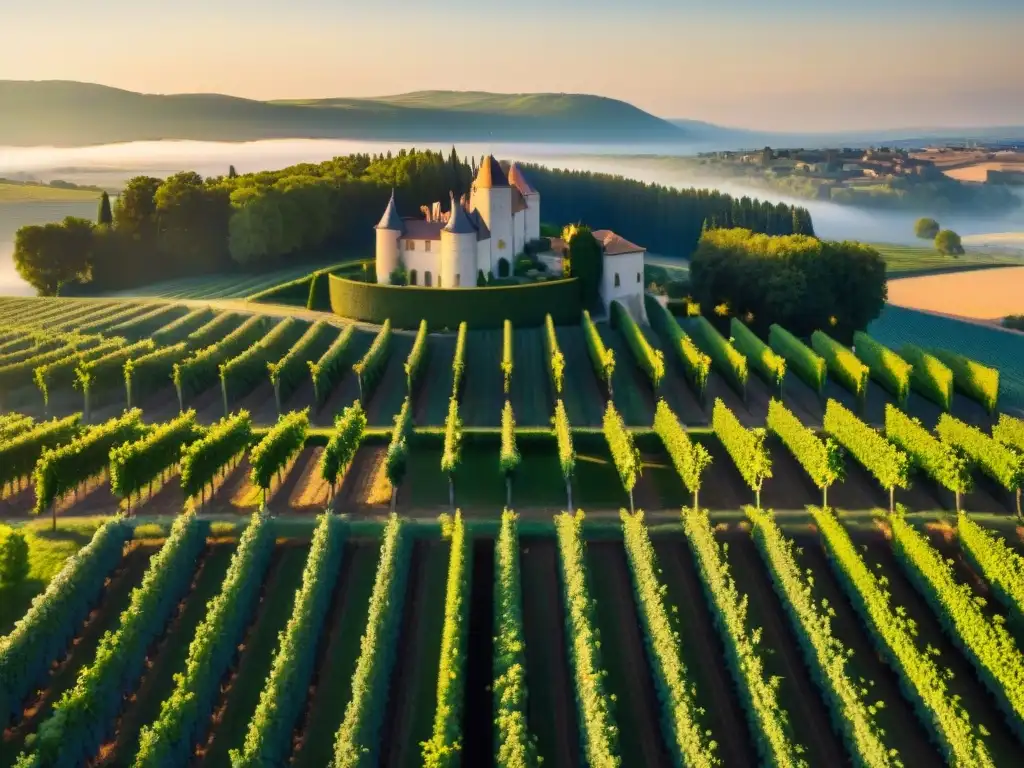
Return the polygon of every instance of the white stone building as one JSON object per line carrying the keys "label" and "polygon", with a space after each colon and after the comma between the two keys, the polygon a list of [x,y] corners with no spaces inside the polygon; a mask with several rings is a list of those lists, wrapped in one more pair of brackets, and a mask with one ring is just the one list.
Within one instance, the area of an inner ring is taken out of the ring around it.
{"label": "white stone building", "polygon": [[[477,286],[478,274],[506,277],[512,274],[516,258],[524,252],[527,243],[540,239],[540,195],[514,162],[506,173],[493,156],[487,155],[472,182],[469,198],[458,201],[452,196],[448,212],[441,212],[439,203],[434,203],[423,218],[398,216],[393,194],[376,229],[376,281],[389,284],[391,274],[402,264],[411,285],[448,288]],[[645,250],[608,230],[595,230],[593,234],[602,246],[604,257],[601,297],[607,307],[612,300],[621,300],[639,320],[643,318],[643,263]],[[552,253],[540,254],[540,259],[556,274],[561,272],[565,243],[552,238]]]}

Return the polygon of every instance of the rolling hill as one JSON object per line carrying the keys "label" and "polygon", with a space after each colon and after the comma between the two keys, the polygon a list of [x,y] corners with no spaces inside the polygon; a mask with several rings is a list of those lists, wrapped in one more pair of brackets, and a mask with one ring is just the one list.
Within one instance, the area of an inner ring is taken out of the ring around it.
{"label": "rolling hill", "polygon": [[687,139],[687,131],[622,101],[585,94],[500,94],[476,92],[427,91],[375,98],[341,98],[295,101],[259,101],[218,94],[143,94],[94,84],[66,81],[0,81],[0,145],[81,145],[141,140],[178,139],[235,141],[275,138],[342,138],[421,141],[465,141],[484,140],[570,142],[593,141],[671,141]]}

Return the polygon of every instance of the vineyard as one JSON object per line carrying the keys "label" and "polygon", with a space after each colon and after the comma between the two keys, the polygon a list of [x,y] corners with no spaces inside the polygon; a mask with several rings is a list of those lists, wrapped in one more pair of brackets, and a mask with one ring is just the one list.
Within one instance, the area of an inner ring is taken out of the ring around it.
{"label": "vineyard", "polygon": [[13,621],[0,627],[0,766],[535,766],[799,766],[1014,766],[1024,751],[1024,521],[1024,419],[1001,401],[1000,371],[945,349],[862,334],[850,348],[820,332],[803,341],[777,327],[763,340],[735,320],[732,328],[648,308],[649,326],[614,304],[609,324],[584,314],[578,326],[445,330],[355,326],[325,314],[320,320],[160,301],[1,299],[0,304],[0,520],[34,533],[31,548],[75,542],[61,570],[0,597]]}

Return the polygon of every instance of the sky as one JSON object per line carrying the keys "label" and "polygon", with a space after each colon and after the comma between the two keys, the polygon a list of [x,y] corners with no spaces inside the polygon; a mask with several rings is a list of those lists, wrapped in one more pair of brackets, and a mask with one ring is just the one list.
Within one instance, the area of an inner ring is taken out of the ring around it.
{"label": "sky", "polygon": [[149,93],[216,92],[259,99],[376,96],[426,89],[592,93],[622,99],[663,117],[692,119],[760,130],[810,132],[892,128],[1024,125],[1024,3],[1020,0],[546,0],[477,1],[461,0],[86,0],[0,0],[0,79],[89,81]]}

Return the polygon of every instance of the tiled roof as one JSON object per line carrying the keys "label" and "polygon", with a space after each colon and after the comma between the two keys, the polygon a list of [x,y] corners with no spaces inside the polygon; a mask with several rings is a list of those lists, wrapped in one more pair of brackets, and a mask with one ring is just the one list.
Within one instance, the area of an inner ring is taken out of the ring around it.
{"label": "tiled roof", "polygon": [[532,186],[516,163],[512,162],[507,177],[510,184],[516,188],[524,195],[538,194]]}
{"label": "tiled roof", "polygon": [[527,210],[527,205],[526,200],[522,192],[517,187],[512,187],[511,191],[512,193],[512,207],[511,209],[513,214]]}
{"label": "tiled roof", "polygon": [[491,234],[489,229],[482,217],[476,209],[469,212],[469,216],[478,233],[478,241],[489,239]]}
{"label": "tiled roof", "polygon": [[377,229],[393,230],[399,232],[403,231],[403,221],[398,215],[394,199],[393,191],[391,197],[381,219],[376,226]]}
{"label": "tiled roof", "polygon": [[609,256],[620,255],[630,253],[646,252],[646,248],[637,245],[623,238],[610,230],[593,230],[592,234],[602,246],[604,253]]}
{"label": "tiled roof", "polygon": [[441,236],[441,231],[445,223],[438,221],[426,221],[422,219],[406,219],[402,222],[404,225],[404,230],[403,239],[418,240],[440,240]]}
{"label": "tiled roof", "polygon": [[476,188],[483,189],[497,187],[505,187],[509,186],[509,182],[503,170],[497,160],[491,155],[487,155],[483,160],[482,164],[478,171],[474,184]]}

